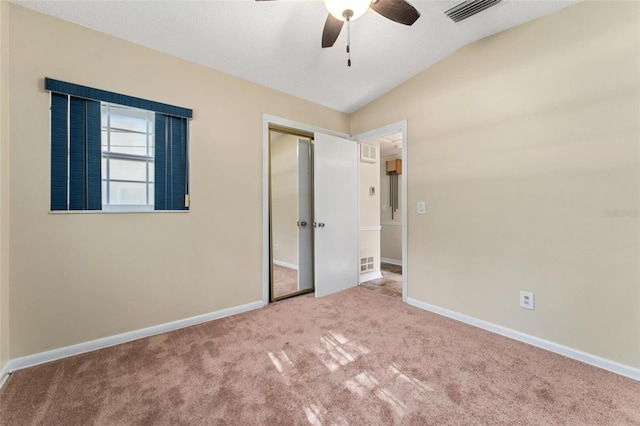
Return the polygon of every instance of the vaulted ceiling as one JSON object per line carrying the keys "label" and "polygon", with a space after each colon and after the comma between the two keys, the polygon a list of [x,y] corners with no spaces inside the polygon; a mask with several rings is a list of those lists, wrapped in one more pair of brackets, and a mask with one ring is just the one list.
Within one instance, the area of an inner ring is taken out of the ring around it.
{"label": "vaulted ceiling", "polygon": [[474,41],[554,12],[578,2],[580,0],[504,0],[493,7],[459,23],[455,23],[445,15],[444,11],[458,4],[460,0],[424,1],[408,0],[422,14],[412,27],[395,23],[370,10],[351,24],[352,67],[347,67],[346,40],[346,26],[332,48],[321,49],[321,37],[327,13],[321,0],[277,1],[230,0],[226,1],[144,1],[136,0],[122,1],[86,0],[81,1],[41,0],[11,0],[17,4],[121,38],[196,63],[341,111],[350,113],[362,107],[463,46]]}

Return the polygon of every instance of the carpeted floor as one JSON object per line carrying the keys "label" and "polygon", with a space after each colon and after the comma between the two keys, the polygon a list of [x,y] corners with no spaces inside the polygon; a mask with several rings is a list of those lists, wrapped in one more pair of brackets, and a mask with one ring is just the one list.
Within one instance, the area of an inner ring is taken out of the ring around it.
{"label": "carpeted floor", "polygon": [[393,425],[640,425],[640,383],[404,304],[399,299],[361,286],[316,300],[312,294],[276,302],[262,309],[15,372],[0,392],[0,423],[4,425]]}
{"label": "carpeted floor", "polygon": [[[387,295],[394,297],[402,297],[402,267],[387,263],[381,263],[381,278],[362,283],[361,286],[370,290],[375,290]],[[273,264],[273,286],[274,298],[278,298],[298,292],[297,282],[298,278],[298,272],[293,269]]]}
{"label": "carpeted floor", "polygon": [[382,278],[369,281],[362,283],[361,286],[370,290],[376,290],[389,296],[401,298],[402,296],[402,266],[395,265],[381,262],[381,270]]}

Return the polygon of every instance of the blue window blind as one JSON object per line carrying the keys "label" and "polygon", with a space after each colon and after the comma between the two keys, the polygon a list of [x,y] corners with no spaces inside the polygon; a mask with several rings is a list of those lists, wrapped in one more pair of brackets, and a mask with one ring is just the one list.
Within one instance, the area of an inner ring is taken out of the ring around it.
{"label": "blue window blind", "polygon": [[52,93],[51,107],[51,210],[101,210],[101,193],[100,108],[100,102],[93,101]]}
{"label": "blue window blind", "polygon": [[184,108],[78,85],[48,78],[45,78],[45,89],[51,92],[51,210],[102,210],[102,191],[101,114],[100,103],[105,102],[153,111],[156,113],[155,158],[155,210],[188,210],[188,162],[187,151],[188,121],[192,116],[192,110]]}
{"label": "blue window blind", "polygon": [[68,96],[52,92],[51,97],[51,210],[68,210],[68,157],[69,153],[68,134]]}
{"label": "blue window blind", "polygon": [[174,117],[156,113],[155,126],[155,210],[184,210],[188,208],[186,198],[188,191],[187,130],[187,118]]}
{"label": "blue window blind", "polygon": [[70,97],[69,117],[70,121],[69,138],[69,210],[101,210],[101,175],[100,164],[101,160],[100,141],[101,137],[100,130],[100,106],[99,102]]}
{"label": "blue window blind", "polygon": [[180,107],[130,96],[107,91],[57,80],[45,77],[45,89],[51,92],[69,95],[79,98],[111,103],[157,112],[176,117],[192,118],[192,110],[187,108]]}

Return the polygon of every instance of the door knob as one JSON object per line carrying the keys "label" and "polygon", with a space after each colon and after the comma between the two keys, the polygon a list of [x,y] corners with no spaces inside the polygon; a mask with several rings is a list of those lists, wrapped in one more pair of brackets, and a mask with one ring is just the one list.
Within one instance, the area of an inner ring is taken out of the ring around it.
{"label": "door knob", "polygon": [[319,221],[318,226],[321,228],[325,227],[325,223],[320,222]]}
{"label": "door knob", "polygon": [[307,222],[305,221],[299,221],[298,224],[300,227],[305,227],[307,226]]}

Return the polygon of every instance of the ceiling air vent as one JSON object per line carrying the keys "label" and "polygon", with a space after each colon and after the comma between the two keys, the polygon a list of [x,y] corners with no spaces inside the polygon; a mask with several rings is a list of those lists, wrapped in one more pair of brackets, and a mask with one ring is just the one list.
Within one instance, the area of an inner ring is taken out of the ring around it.
{"label": "ceiling air vent", "polygon": [[469,1],[465,1],[445,11],[445,14],[455,22],[459,22],[470,17],[495,5],[503,0],[471,0]]}

